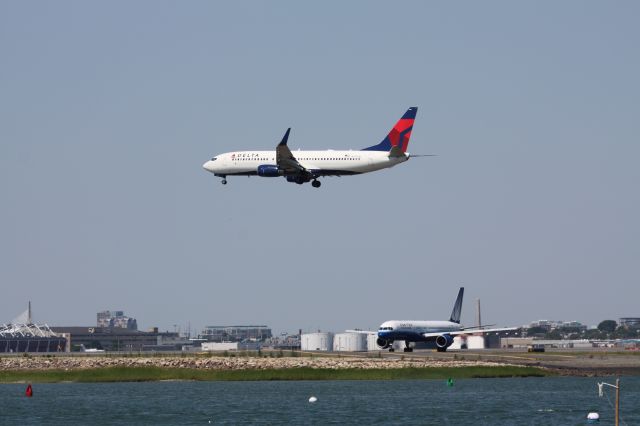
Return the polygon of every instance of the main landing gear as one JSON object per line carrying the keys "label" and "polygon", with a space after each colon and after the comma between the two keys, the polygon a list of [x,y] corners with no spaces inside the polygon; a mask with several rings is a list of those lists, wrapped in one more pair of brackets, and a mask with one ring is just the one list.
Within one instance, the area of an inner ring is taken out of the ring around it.
{"label": "main landing gear", "polygon": [[315,188],[319,188],[321,186],[321,182],[315,179],[312,182],[312,186]]}

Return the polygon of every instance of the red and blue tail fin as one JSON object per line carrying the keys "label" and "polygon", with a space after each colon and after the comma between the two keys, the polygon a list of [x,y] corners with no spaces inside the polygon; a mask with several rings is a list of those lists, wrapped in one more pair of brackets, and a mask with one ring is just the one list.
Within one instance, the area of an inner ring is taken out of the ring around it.
{"label": "red and blue tail fin", "polygon": [[418,107],[410,107],[401,118],[394,126],[384,140],[377,145],[363,149],[363,150],[378,151],[390,151],[392,148],[397,146],[403,153],[406,152],[409,142]]}

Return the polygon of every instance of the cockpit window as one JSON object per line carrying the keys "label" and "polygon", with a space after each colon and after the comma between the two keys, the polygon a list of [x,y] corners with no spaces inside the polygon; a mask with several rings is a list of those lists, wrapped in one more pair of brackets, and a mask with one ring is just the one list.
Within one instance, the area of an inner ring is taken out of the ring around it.
{"label": "cockpit window", "polygon": [[393,329],[393,327],[380,327],[379,330],[382,331],[392,331]]}
{"label": "cockpit window", "polygon": [[212,161],[216,161],[217,159],[218,158],[214,157],[210,160]]}

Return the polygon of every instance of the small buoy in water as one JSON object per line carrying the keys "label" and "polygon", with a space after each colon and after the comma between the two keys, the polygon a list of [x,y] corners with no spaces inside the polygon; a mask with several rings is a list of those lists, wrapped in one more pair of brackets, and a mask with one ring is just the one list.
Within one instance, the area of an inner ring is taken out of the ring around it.
{"label": "small buoy in water", "polygon": [[32,385],[30,384],[29,383],[26,389],[25,394],[28,397],[32,397],[33,395]]}
{"label": "small buoy in water", "polygon": [[451,387],[452,385],[453,387],[454,382],[453,378],[448,378],[447,381],[447,386]]}
{"label": "small buoy in water", "polygon": [[309,402],[312,403],[313,403],[317,402],[318,398],[314,396],[312,396],[309,398]]}
{"label": "small buoy in water", "polygon": [[587,422],[588,424],[592,424],[599,423],[599,414],[596,412],[589,412],[587,416]]}

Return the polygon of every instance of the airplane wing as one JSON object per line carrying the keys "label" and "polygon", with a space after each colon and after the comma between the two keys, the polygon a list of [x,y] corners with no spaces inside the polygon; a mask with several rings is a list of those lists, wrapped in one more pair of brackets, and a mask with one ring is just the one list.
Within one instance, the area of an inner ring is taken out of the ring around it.
{"label": "airplane wing", "polygon": [[377,335],[377,332],[375,331],[370,331],[354,329],[355,330],[345,330],[345,332],[350,333],[354,333],[372,335]]}
{"label": "airplane wing", "polygon": [[284,171],[287,174],[309,174],[309,171],[305,168],[297,161],[288,147],[287,143],[291,128],[288,128],[281,142],[276,146],[276,162],[279,169]]}
{"label": "airplane wing", "polygon": [[513,327],[509,327],[505,328],[480,329],[465,329],[456,331],[446,332],[423,333],[422,336],[425,338],[432,338],[440,336],[444,334],[448,334],[452,336],[467,334],[491,333],[492,332],[508,331],[517,330],[517,328]]}

